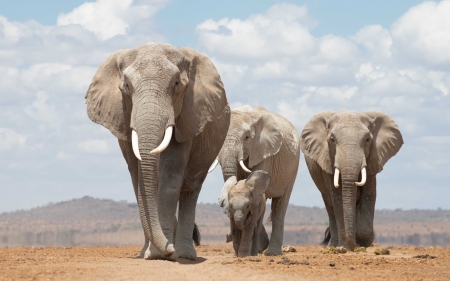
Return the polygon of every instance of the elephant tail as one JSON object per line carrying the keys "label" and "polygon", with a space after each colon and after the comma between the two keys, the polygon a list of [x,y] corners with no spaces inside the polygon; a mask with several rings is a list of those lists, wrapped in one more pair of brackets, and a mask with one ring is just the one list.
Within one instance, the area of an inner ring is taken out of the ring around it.
{"label": "elephant tail", "polygon": [[194,223],[193,238],[194,244],[195,246],[199,246],[201,241],[201,235],[198,227],[196,223]]}
{"label": "elephant tail", "polygon": [[330,227],[326,227],[328,228],[325,230],[324,240],[321,243],[321,245],[325,245],[324,246],[328,245],[329,241],[330,241],[331,237]]}

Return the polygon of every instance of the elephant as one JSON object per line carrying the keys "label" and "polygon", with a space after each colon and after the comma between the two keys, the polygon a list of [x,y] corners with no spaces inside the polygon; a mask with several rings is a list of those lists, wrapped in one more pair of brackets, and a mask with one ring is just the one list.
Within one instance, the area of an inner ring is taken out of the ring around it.
{"label": "elephant", "polygon": [[[212,171],[220,162],[225,183],[231,176],[236,176],[237,180],[246,179],[250,169],[267,171],[272,178],[265,192],[265,198],[272,198],[271,210],[272,232],[269,242],[264,226],[262,226],[260,241],[260,251],[267,249],[263,254],[268,255],[282,255],[282,249],[284,226],[284,220],[290,197],[296,177],[300,158],[299,136],[295,126],[282,116],[268,112],[264,107],[258,107],[244,106],[231,111],[230,126],[223,146],[219,153],[218,157],[211,168]],[[219,202],[222,207],[223,203]]]}
{"label": "elephant", "polygon": [[244,180],[237,181],[235,176],[230,177],[226,182],[219,199],[223,202],[224,210],[230,218],[230,234],[228,237],[232,239],[236,257],[245,257],[250,255],[255,256],[258,254],[258,246],[266,204],[265,192],[270,181],[270,176],[266,171],[258,170],[253,172]]}
{"label": "elephant", "polygon": [[[190,259],[197,258],[192,236],[194,229],[195,209],[199,193],[210,166],[219,153],[226,136],[230,121],[230,110],[224,87],[218,72],[208,57],[190,48],[176,47],[166,44],[148,43],[134,48],[118,50],[105,59],[95,74],[85,96],[88,116],[92,121],[105,127],[116,137],[128,167],[137,201],[145,239],[145,243],[140,256],[149,259],[165,259],[173,261],[178,257]],[[176,216],[178,203],[178,221]]]}
{"label": "elephant", "polygon": [[399,151],[403,143],[402,135],[397,125],[391,117],[385,113],[373,111],[357,112],[346,110],[342,110],[338,112],[326,111],[314,115],[305,126],[300,137],[300,145],[305,157],[306,163],[313,181],[321,193],[329,218],[329,225],[323,243],[324,245],[341,246],[351,250],[358,246],[368,247],[373,243],[374,237],[373,223],[376,197],[376,175],[383,170],[384,164]]}

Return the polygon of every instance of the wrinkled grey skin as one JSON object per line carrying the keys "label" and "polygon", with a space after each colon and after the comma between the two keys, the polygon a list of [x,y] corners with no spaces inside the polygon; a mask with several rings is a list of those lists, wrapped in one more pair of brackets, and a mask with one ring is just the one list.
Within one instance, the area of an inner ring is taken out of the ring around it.
{"label": "wrinkled grey skin", "polygon": [[[86,94],[87,112],[91,120],[109,129],[118,139],[121,150],[128,166],[137,200],[146,243],[141,254],[150,259],[156,258],[174,260],[178,257],[196,259],[196,252],[193,246],[192,235],[194,227],[195,209],[198,196],[209,167],[214,160],[222,145],[229,125],[230,111],[221,79],[212,62],[205,56],[189,48],[181,48],[163,44],[150,43],[131,49],[119,50],[108,57],[99,67]],[[174,132],[169,145],[162,153],[154,155],[149,152],[159,146],[168,126],[174,126]],[[132,150],[131,130],[137,131],[139,148],[142,161],[138,160]],[[178,222],[176,216],[177,202],[179,203]]]}
{"label": "wrinkled grey skin", "polygon": [[255,256],[258,254],[258,246],[266,204],[265,192],[270,181],[270,175],[264,171],[259,170],[251,173],[246,180],[237,181],[235,176],[230,177],[225,184],[226,187],[221,195],[221,200],[224,205],[224,210],[230,218],[230,234],[235,252],[236,257]]}
{"label": "wrinkled grey skin", "polygon": [[251,170],[264,170],[272,177],[265,193],[265,198],[272,198],[271,210],[272,230],[270,241],[267,246],[268,238],[263,225],[262,227],[259,250],[261,251],[267,248],[264,255],[282,255],[281,249],[283,241],[284,220],[290,197],[297,173],[300,157],[299,136],[294,126],[287,120],[279,115],[270,113],[262,107],[252,108],[248,105],[232,110],[230,125],[225,142],[219,154],[218,159],[222,169],[224,181],[235,175],[238,180],[246,179],[248,174],[239,165],[239,160],[244,160],[245,166]]}
{"label": "wrinkled grey skin", "polygon": [[[312,117],[303,130],[300,139],[301,148],[304,154],[308,168],[312,178],[322,195],[329,217],[329,229],[331,236],[324,239],[324,244],[328,243],[333,246],[343,246],[350,250],[354,249],[357,245],[366,247],[371,245],[374,239],[373,222],[376,197],[376,174],[382,171],[384,164],[399,151],[403,143],[402,136],[396,124],[390,116],[381,112],[369,111],[360,113],[346,110],[336,112],[329,111],[320,113]],[[355,182],[361,182],[361,171],[365,166],[367,173],[367,179],[364,186],[358,187]],[[339,188],[335,188],[334,183],[335,168],[340,170]]]}

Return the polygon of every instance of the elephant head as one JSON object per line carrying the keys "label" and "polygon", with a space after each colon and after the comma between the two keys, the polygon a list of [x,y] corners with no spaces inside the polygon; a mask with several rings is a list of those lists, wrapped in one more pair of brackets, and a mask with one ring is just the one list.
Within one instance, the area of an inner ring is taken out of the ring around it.
{"label": "elephant head", "polygon": [[334,185],[337,189],[342,185],[342,201],[346,242],[348,247],[353,250],[356,245],[355,238],[355,215],[356,209],[357,187],[363,188],[366,181],[367,175],[374,175],[382,171],[384,164],[399,151],[403,143],[402,135],[393,119],[385,113],[370,111],[359,113],[351,111],[343,110],[339,112],[326,111],[312,117],[303,130],[301,135],[300,146],[305,156],[313,160],[327,173],[334,176]]}
{"label": "elephant head", "polygon": [[173,245],[169,244],[161,229],[158,217],[157,196],[159,173],[159,154],[174,140],[181,142],[189,141],[202,132],[207,122],[213,121],[229,109],[223,85],[216,69],[207,57],[189,48],[179,48],[168,45],[149,43],[135,48],[120,50],[108,56],[98,69],[86,94],[87,112],[90,119],[110,130],[118,139],[131,141],[135,155],[140,160],[139,165],[138,203],[145,236],[163,253],[168,257],[174,256],[175,251]]}
{"label": "elephant head", "polygon": [[[258,107],[254,109],[249,106],[245,106],[232,110],[229,129],[223,146],[218,156],[217,162],[221,164],[224,180],[228,180],[232,176],[238,176],[238,162],[244,172],[251,173],[249,169],[260,163],[266,158],[276,154],[280,149],[282,142],[282,135],[278,128],[275,120],[268,111],[261,107]],[[248,169],[247,167],[244,162],[248,163]]]}

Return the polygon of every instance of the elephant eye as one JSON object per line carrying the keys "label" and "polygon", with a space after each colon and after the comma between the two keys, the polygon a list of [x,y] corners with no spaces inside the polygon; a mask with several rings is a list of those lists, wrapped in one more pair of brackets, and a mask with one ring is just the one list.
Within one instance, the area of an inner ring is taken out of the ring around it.
{"label": "elephant eye", "polygon": [[175,85],[178,85],[180,83],[177,81],[176,80]]}
{"label": "elephant eye", "polygon": [[335,140],[334,136],[331,136],[330,139],[330,141],[335,142]]}

